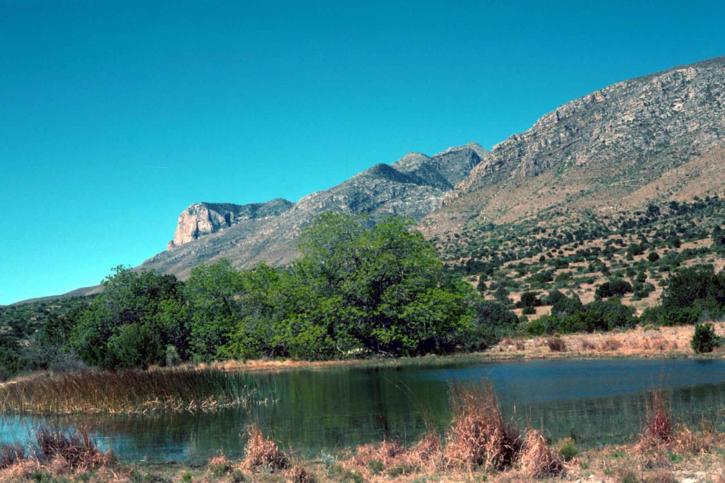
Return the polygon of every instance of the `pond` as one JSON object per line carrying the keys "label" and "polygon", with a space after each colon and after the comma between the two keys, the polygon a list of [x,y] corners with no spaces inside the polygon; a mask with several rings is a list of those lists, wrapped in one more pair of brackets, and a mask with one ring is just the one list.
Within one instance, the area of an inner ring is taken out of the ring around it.
{"label": "pond", "polygon": [[87,428],[102,447],[113,449],[122,460],[157,462],[165,461],[202,462],[222,450],[230,457],[242,456],[244,444],[240,434],[250,422],[255,422],[284,447],[304,456],[313,456],[385,437],[410,443],[432,426],[442,431],[450,421],[449,390],[453,383],[479,383],[486,379],[493,384],[505,415],[524,427],[528,425],[542,429],[554,440],[567,436],[573,436],[580,446],[627,441],[640,430],[649,389],[660,388],[666,392],[677,420],[695,425],[706,419],[721,431],[725,429],[725,360],[625,360],[619,359],[497,362],[428,367],[416,366],[393,368],[339,368],[253,374],[254,381],[274,396],[275,402],[246,409],[231,409],[205,414],[173,414],[146,416],[90,416],[38,417],[11,415],[0,416],[0,442],[27,441],[36,425],[49,423],[65,427],[82,426]]}

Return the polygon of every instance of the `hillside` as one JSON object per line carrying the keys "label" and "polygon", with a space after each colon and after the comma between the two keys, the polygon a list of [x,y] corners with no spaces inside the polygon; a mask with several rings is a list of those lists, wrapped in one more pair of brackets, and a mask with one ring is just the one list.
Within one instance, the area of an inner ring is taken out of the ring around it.
{"label": "hillside", "polygon": [[725,143],[725,58],[719,58],[615,84],[568,103],[542,117],[527,131],[512,136],[494,147],[460,184],[448,195],[443,207],[421,223],[428,234],[441,238],[482,223],[519,221],[548,209],[595,209],[602,212],[640,208],[650,202],[674,199],[681,200],[717,193],[723,186],[722,162]]}

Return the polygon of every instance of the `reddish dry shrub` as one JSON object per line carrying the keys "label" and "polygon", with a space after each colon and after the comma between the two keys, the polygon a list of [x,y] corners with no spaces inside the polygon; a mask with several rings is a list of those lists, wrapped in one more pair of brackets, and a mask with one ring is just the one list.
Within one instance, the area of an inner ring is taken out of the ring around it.
{"label": "reddish dry shrub", "polygon": [[482,467],[486,469],[503,469],[511,465],[520,447],[520,436],[505,424],[491,384],[485,384],[478,388],[467,388],[463,386],[453,386],[451,393],[452,397],[453,421],[446,435],[446,442],[444,450],[444,460],[447,465],[469,468]]}
{"label": "reddish dry shrub", "polygon": [[231,463],[222,452],[210,459],[207,465],[207,467],[211,474],[218,477],[231,471],[232,467]]}
{"label": "reddish dry shrub", "polygon": [[622,343],[618,340],[614,338],[608,338],[602,343],[601,348],[602,350],[609,351],[614,351],[618,350],[622,347]]}
{"label": "reddish dry shrub", "polygon": [[547,345],[550,351],[555,352],[562,352],[566,350],[566,344],[564,340],[558,337],[551,337],[547,339]]}
{"label": "reddish dry shrub", "polygon": [[666,446],[672,441],[673,435],[673,425],[669,409],[667,406],[664,395],[661,391],[653,391],[650,395],[650,400],[646,406],[645,419],[644,426],[640,434],[638,448],[642,450]]}
{"label": "reddish dry shrub", "polygon": [[537,430],[528,430],[519,459],[519,463],[522,471],[528,478],[539,478],[558,475],[563,472],[563,465],[559,458],[553,453],[543,434]]}
{"label": "reddish dry shrub", "polygon": [[289,458],[280,450],[274,441],[265,437],[260,428],[256,425],[251,425],[248,429],[248,440],[245,450],[245,456],[241,464],[242,468],[251,471],[257,471],[261,469],[265,469],[272,472],[288,468],[289,466]]}
{"label": "reddish dry shrub", "polygon": [[679,425],[674,431],[670,445],[673,450],[683,453],[705,453],[711,451],[713,448],[721,446],[725,438],[723,434],[716,431],[711,427],[703,426],[699,432],[692,431],[691,429],[683,425]]}
{"label": "reddish dry shrub", "polygon": [[90,438],[87,432],[83,430],[77,430],[71,433],[66,433],[58,429],[44,427],[36,430],[36,440],[40,458],[51,463],[51,467],[55,473],[61,473],[77,471],[84,471],[94,469],[111,464],[114,459],[110,451],[105,453],[99,450]]}

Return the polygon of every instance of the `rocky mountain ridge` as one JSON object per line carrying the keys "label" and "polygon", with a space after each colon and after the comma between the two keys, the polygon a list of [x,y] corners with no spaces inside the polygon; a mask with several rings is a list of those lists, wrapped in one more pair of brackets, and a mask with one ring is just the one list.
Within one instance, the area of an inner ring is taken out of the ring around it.
{"label": "rocky mountain ridge", "polygon": [[213,204],[204,203],[190,206],[179,217],[175,237],[168,250],[146,261],[141,267],[184,276],[196,265],[221,258],[228,258],[236,266],[246,267],[262,262],[277,264],[290,263],[297,254],[296,241],[301,229],[321,213],[331,211],[368,215],[373,219],[388,215],[399,215],[419,220],[441,206],[446,193],[465,178],[473,167],[478,164],[487,151],[480,146],[473,143],[462,146],[454,147],[432,156],[412,152],[392,164],[379,164],[330,189],[305,196],[294,205],[278,201],[272,208],[268,204],[256,205],[254,212],[257,216],[250,216],[249,205]]}
{"label": "rocky mountain ridge", "polygon": [[[721,190],[723,177],[714,168],[725,145],[725,58],[718,58],[614,84],[570,102],[543,116],[527,131],[514,135],[495,146],[457,187],[447,194],[443,208],[428,216],[421,225],[430,236],[448,236],[459,232],[471,224],[492,222],[515,222],[546,209],[627,209],[651,201],[676,197],[680,193],[698,194],[691,189],[699,183],[701,194]],[[647,187],[666,177],[677,178],[665,189],[648,191]]]}

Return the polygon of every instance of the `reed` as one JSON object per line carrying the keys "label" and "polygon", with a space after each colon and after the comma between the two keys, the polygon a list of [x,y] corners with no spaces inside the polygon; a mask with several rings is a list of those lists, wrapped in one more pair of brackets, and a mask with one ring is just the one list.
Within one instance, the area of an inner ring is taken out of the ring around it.
{"label": "reed", "polygon": [[242,374],[211,370],[177,369],[148,371],[137,370],[117,371],[87,371],[35,377],[21,380],[0,386],[0,412],[14,412],[40,414],[103,413],[151,413],[159,411],[176,412],[206,412],[228,407],[246,407],[256,402],[266,401],[270,398],[261,398],[259,389],[249,377]]}

